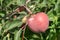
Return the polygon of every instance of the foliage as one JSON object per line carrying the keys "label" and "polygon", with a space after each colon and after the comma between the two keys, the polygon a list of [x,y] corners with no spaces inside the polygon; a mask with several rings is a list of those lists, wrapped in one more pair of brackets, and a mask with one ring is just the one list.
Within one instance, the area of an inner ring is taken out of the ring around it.
{"label": "foliage", "polygon": [[[22,23],[22,20],[24,16],[28,15],[27,11],[24,10],[24,11],[21,11],[21,12],[16,12],[16,14],[14,14],[11,16],[12,13],[11,12],[13,12],[15,9],[18,8],[19,6],[27,5],[32,12],[33,14],[38,12],[45,12],[49,16],[49,20],[51,21],[49,22],[49,29],[45,33],[34,33],[31,31],[30,30],[27,25],[24,33],[24,40],[60,40],[60,0],[30,0],[30,2],[28,4],[26,4],[26,0],[0,0],[0,40],[21,40],[22,39],[22,32],[24,31],[20,28],[23,23]],[[15,17],[16,15],[17,17]],[[8,14],[9,14],[9,15]],[[8,15],[8,16],[7,15]]]}

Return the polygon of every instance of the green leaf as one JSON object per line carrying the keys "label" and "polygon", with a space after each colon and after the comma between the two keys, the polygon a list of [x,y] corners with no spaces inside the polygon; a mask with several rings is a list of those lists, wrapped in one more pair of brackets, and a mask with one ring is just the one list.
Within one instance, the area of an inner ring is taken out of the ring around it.
{"label": "green leaf", "polygon": [[8,40],[6,39],[7,37],[6,35],[3,39],[4,40]]}
{"label": "green leaf", "polygon": [[59,10],[60,6],[60,1],[58,0],[58,1],[55,5],[55,6],[54,10],[58,13],[60,13],[60,8]]}
{"label": "green leaf", "polygon": [[0,4],[2,5],[3,0],[0,0]]}
{"label": "green leaf", "polygon": [[6,15],[1,12],[0,15],[2,17],[4,17]]}
{"label": "green leaf", "polygon": [[20,6],[25,5],[26,1],[27,0],[17,0],[16,2],[18,3],[16,4]]}
{"label": "green leaf", "polygon": [[34,33],[32,37],[35,38],[39,38],[39,36],[35,34]]}
{"label": "green leaf", "polygon": [[0,36],[2,33],[2,26],[1,25],[3,24],[0,24]]}
{"label": "green leaf", "polygon": [[[43,7],[46,7],[46,0],[43,1],[40,6],[43,8]],[[41,5],[42,5],[42,6]]]}
{"label": "green leaf", "polygon": [[50,22],[51,21],[55,20],[54,19],[53,9],[49,10],[51,11],[47,11],[49,12],[47,13],[49,17]]}
{"label": "green leaf", "polygon": [[8,0],[7,2],[7,0],[3,0],[4,3],[2,3],[3,7],[7,7],[8,6],[9,8],[10,4],[12,4],[12,0]]}
{"label": "green leaf", "polygon": [[6,23],[7,30],[10,30],[18,26],[20,27],[22,24],[23,23],[17,20],[10,22],[7,24]]}
{"label": "green leaf", "polygon": [[21,29],[15,34],[14,39],[15,40],[20,40],[22,38],[20,38],[22,31],[22,29]]}

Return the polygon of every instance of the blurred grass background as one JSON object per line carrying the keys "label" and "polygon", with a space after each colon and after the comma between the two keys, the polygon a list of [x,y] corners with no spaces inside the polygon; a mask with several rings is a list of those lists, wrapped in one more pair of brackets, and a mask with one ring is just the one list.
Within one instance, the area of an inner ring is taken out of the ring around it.
{"label": "blurred grass background", "polygon": [[[19,12],[15,14],[10,17],[9,18],[10,15],[6,17],[6,15],[7,15],[14,11],[17,7],[25,5],[25,3],[32,12],[33,14],[39,12],[45,12],[48,16],[50,21],[49,24],[49,29],[44,33],[35,33],[31,32],[29,28],[28,29],[28,25],[25,31],[24,38],[24,40],[60,40],[60,0],[29,0],[31,1],[27,4],[26,4],[26,0],[0,0],[0,40],[21,40],[22,38],[22,29],[21,31],[20,27],[22,24],[22,18],[27,15],[27,12],[25,11]],[[17,17],[16,18],[14,17],[16,14]],[[6,32],[7,31],[9,32]]]}

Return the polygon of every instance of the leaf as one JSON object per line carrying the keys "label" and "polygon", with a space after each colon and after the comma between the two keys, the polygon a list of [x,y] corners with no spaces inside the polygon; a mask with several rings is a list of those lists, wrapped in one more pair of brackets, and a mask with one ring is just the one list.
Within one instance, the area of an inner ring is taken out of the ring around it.
{"label": "leaf", "polygon": [[[40,6],[43,8],[43,7],[46,7],[46,0],[43,1]],[[41,5],[42,5],[42,6]]]}
{"label": "leaf", "polygon": [[34,33],[32,37],[35,38],[39,38],[39,36],[35,34]]}
{"label": "leaf", "polygon": [[3,0],[0,0],[0,4],[2,5]]}
{"label": "leaf", "polygon": [[19,40],[20,37],[22,32],[22,29],[21,29],[15,34],[14,39],[15,40]]}
{"label": "leaf", "polygon": [[7,0],[3,0],[4,3],[2,3],[3,7],[7,7],[7,4],[9,8],[10,4],[12,4],[12,0],[8,0],[7,2]]}
{"label": "leaf", "polygon": [[2,39],[5,40],[6,40],[7,36],[6,36]]}
{"label": "leaf", "polygon": [[17,0],[16,2],[18,3],[16,4],[20,6],[25,5],[26,1],[27,0]]}
{"label": "leaf", "polygon": [[1,25],[3,24],[0,24],[0,37],[2,33],[1,30],[2,32],[2,26]]}
{"label": "leaf", "polygon": [[51,21],[55,20],[54,19],[53,9],[49,10],[51,11],[47,11],[49,12],[47,13],[49,17],[50,22]]}
{"label": "leaf", "polygon": [[18,26],[21,26],[22,24],[23,23],[17,20],[10,22],[7,24],[6,23],[7,30],[10,30]]}
{"label": "leaf", "polygon": [[58,0],[58,1],[55,5],[55,6],[54,10],[58,13],[60,13],[60,8],[59,10],[60,6],[60,1]]}
{"label": "leaf", "polygon": [[0,12],[0,16],[3,17],[6,15],[2,13],[1,14]]}

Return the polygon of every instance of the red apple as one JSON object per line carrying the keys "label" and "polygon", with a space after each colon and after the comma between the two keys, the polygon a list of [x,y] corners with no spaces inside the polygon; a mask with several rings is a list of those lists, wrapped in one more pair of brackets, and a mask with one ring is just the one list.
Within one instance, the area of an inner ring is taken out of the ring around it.
{"label": "red apple", "polygon": [[49,20],[47,14],[46,14],[43,12],[39,12],[39,13],[32,15],[31,16],[27,21],[28,26],[30,30],[37,33],[40,32],[45,32],[48,28],[49,24]]}

